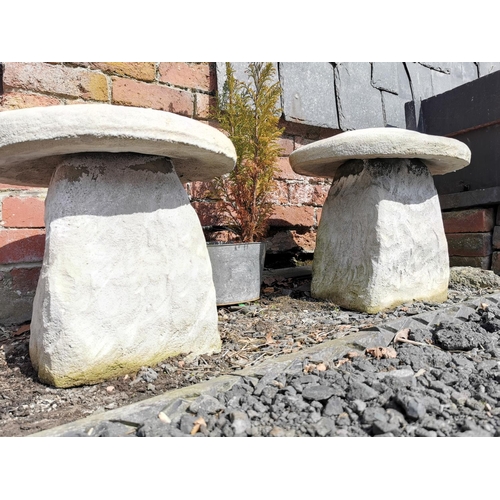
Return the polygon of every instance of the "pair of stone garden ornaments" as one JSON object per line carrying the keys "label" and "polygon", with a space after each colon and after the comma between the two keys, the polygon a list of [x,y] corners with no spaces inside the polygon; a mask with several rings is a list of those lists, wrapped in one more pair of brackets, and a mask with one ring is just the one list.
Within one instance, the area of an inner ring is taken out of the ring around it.
{"label": "pair of stone garden ornaments", "polygon": [[[41,380],[54,386],[66,387],[99,382],[182,353],[200,354],[217,352],[221,346],[217,325],[216,301],[209,257],[200,222],[181,183],[212,179],[228,172],[235,166],[235,150],[229,139],[215,128],[175,114],[156,110],[95,104],[23,109],[0,113],[0,182],[48,187],[45,216],[46,248],[33,307],[29,356]],[[346,132],[301,148],[289,156],[292,167],[298,174],[334,178],[318,230],[311,291],[314,297],[330,300],[341,307],[373,313],[411,300],[444,301],[447,297],[449,263],[440,207],[432,176],[463,168],[470,162],[470,150],[460,141],[400,129],[380,128]]]}

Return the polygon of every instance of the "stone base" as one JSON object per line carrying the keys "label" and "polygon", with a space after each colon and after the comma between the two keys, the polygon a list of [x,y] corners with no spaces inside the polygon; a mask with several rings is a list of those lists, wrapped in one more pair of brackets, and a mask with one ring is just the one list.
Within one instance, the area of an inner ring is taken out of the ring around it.
{"label": "stone base", "polygon": [[63,157],[51,181],[46,201],[46,246],[42,270],[35,297],[30,340],[30,358],[41,380],[58,388],[95,383],[131,372],[181,353],[203,354],[220,351],[221,341],[218,333],[216,302],[210,262],[200,223],[170,162],[166,158],[133,154],[92,153]]}
{"label": "stone base", "polygon": [[331,300],[339,306],[349,309],[374,313],[409,301],[420,300],[439,302],[446,300],[449,276],[449,258],[439,203],[433,180],[425,164],[418,160],[410,159],[350,160],[339,168],[324,206],[318,232],[314,258],[311,290],[313,297]]}

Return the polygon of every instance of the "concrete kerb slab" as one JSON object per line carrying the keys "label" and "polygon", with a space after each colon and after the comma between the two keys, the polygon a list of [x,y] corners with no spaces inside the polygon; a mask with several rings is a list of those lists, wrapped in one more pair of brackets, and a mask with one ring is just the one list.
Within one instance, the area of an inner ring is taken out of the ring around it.
{"label": "concrete kerb slab", "polygon": [[317,363],[322,362],[330,366],[336,361],[343,358],[348,352],[354,351],[363,352],[370,347],[388,347],[392,342],[396,333],[403,328],[429,328],[443,321],[459,323],[465,322],[470,314],[480,305],[498,306],[500,302],[500,293],[480,297],[446,308],[388,321],[376,327],[369,327],[339,339],[331,340],[296,353],[280,356],[250,367],[200,383],[167,392],[163,394],[119,408],[90,416],[70,423],[30,435],[25,437],[61,437],[78,433],[87,433],[98,425],[105,422],[120,422],[132,433],[146,420],[156,416],[166,408],[180,400],[190,403],[203,394],[215,397],[218,393],[228,391],[243,377],[257,377],[267,381],[272,380],[282,373],[293,374],[302,372],[304,362],[309,361]]}

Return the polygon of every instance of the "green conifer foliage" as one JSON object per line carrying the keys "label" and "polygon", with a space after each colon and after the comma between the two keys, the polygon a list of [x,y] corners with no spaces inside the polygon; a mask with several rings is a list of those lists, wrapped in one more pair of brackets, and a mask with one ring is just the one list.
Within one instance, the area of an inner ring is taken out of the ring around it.
{"label": "green conifer foliage", "polygon": [[235,78],[234,69],[230,63],[226,63],[226,80],[222,94],[217,99],[218,106],[214,114],[215,118],[234,144],[237,155],[236,165],[232,172],[214,180],[213,185],[212,196],[217,200],[218,208],[225,217],[225,226],[239,236],[242,242],[252,242],[261,240],[266,234],[272,207],[269,198],[275,186],[276,163],[282,150],[277,142],[283,131],[278,125],[281,114],[280,99],[281,90],[279,83],[274,81],[275,70],[272,63],[251,62],[246,71],[249,77],[249,82],[242,82]]}

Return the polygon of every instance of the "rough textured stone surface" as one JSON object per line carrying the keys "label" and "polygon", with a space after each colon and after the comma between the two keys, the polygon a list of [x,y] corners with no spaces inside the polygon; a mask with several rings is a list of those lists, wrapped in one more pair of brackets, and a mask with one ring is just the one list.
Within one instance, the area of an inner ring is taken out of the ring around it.
{"label": "rough textured stone surface", "polygon": [[413,131],[390,128],[373,128],[346,132],[324,139],[303,147],[293,152],[289,158],[292,169],[299,174],[320,177],[334,177],[339,166],[351,159],[396,158],[418,158],[424,162],[432,175],[440,175],[466,167],[470,161],[471,154],[469,148],[463,143],[457,140],[444,137],[433,136]]}
{"label": "rough textured stone surface", "polygon": [[500,288],[500,278],[493,271],[464,266],[450,267],[450,276],[449,285],[455,289],[475,287],[480,288]]}
{"label": "rough textured stone surface", "polygon": [[33,364],[43,382],[63,387],[97,382],[181,353],[210,353],[219,350],[221,341],[217,329],[217,312],[209,258],[200,224],[183,188],[169,161],[161,158],[132,154],[91,153],[63,157],[49,187],[46,203],[46,248],[40,279],[35,297],[31,327],[30,356]]}
{"label": "rough textured stone surface", "polygon": [[432,179],[426,166],[418,160],[358,160],[347,163],[340,168],[332,185],[318,230],[316,250],[313,264],[312,295],[318,298],[330,299],[341,306],[351,309],[374,312],[411,300],[446,300],[449,274],[447,247],[438,199]]}
{"label": "rough textured stone surface", "polygon": [[58,164],[60,155],[84,152],[108,152],[112,153],[129,152],[170,157],[178,176],[185,182],[192,180],[208,180],[230,171],[234,166],[236,157],[234,147],[229,139],[215,128],[188,118],[162,111],[101,104],[89,104],[26,109],[0,112],[0,181],[37,186],[48,186],[52,174]]}

